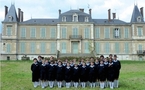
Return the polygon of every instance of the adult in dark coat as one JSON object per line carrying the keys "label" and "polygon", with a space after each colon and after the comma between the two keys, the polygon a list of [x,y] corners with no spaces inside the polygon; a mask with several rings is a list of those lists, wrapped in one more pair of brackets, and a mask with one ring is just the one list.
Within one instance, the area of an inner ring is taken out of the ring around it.
{"label": "adult in dark coat", "polygon": [[51,89],[54,85],[54,82],[55,78],[54,73],[55,67],[53,62],[52,60],[48,66],[47,65],[47,69],[48,73],[47,71],[48,75],[49,85]]}
{"label": "adult in dark coat", "polygon": [[56,68],[56,78],[58,87],[61,88],[62,86],[63,77],[64,73],[64,67],[62,66],[62,62],[60,61],[59,60],[58,65]]}
{"label": "adult in dark coat", "polygon": [[78,73],[80,73],[79,70],[78,66],[79,65],[75,64],[73,69],[72,80],[74,83],[74,87],[78,88],[76,87],[78,87],[79,77],[80,74]]}
{"label": "adult in dark coat", "polygon": [[46,87],[46,82],[45,84],[46,80],[46,72],[47,74],[45,61],[43,58],[42,63],[42,65],[40,67],[40,75],[41,83],[41,87],[44,88]]}
{"label": "adult in dark coat", "polygon": [[66,88],[70,88],[71,84],[72,76],[72,68],[70,67],[70,63],[67,63],[67,65],[65,69],[65,78],[66,84]]}
{"label": "adult in dark coat", "polygon": [[96,77],[96,69],[94,63],[95,62],[91,62],[91,64],[89,68],[89,74],[88,72],[89,76],[88,74],[89,77],[90,87],[95,87]]}
{"label": "adult in dark coat", "polygon": [[104,88],[105,82],[104,84],[105,80],[105,68],[103,60],[101,60],[100,63],[98,70],[99,78],[100,84],[100,88]]}
{"label": "adult in dark coat", "polygon": [[86,64],[87,63],[83,62],[81,67],[80,68],[80,79],[81,85],[84,89],[86,87],[87,77],[87,69]]}
{"label": "adult in dark coat", "polygon": [[105,72],[105,87],[108,87],[109,82],[108,82],[107,78],[108,80],[108,59],[106,57],[104,60]]}
{"label": "adult in dark coat", "polygon": [[114,80],[115,78],[114,83],[114,87],[118,87],[119,79],[118,81],[120,72],[121,66],[121,64],[119,60],[117,60],[117,55],[114,55],[114,61],[113,59],[114,67],[114,72],[115,70],[114,76]]}
{"label": "adult in dark coat", "polygon": [[109,84],[111,89],[113,89],[114,85],[114,64],[112,58],[109,59],[108,68],[108,78]]}
{"label": "adult in dark coat", "polygon": [[37,59],[35,57],[33,60],[33,64],[31,66],[32,76],[32,80],[34,87],[37,87],[38,86],[39,76],[39,66],[37,62]]}

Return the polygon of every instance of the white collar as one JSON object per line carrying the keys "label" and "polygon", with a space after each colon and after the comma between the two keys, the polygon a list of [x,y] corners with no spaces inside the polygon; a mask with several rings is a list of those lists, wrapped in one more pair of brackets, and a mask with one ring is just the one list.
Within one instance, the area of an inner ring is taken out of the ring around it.
{"label": "white collar", "polygon": [[71,68],[67,66],[66,68],[68,69]]}
{"label": "white collar", "polygon": [[76,69],[78,69],[78,67],[73,67]]}
{"label": "white collar", "polygon": [[104,66],[104,64],[100,64],[100,66]]}
{"label": "white collar", "polygon": [[113,62],[117,62],[119,60],[113,60]]}
{"label": "white collar", "polygon": [[93,65],[89,66],[92,68],[95,66]]}

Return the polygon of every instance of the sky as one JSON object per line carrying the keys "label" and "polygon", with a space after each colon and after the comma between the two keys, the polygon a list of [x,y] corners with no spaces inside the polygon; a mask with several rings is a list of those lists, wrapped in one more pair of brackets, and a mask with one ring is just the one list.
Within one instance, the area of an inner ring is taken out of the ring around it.
{"label": "sky", "polygon": [[[89,12],[90,7],[92,10],[92,18],[97,19],[107,19],[108,17],[108,9],[111,9],[111,13],[116,13],[116,18],[127,22],[130,22],[131,16],[133,11],[134,5],[137,5],[139,9],[140,8],[145,6],[145,0],[0,0],[0,19],[1,23],[4,19],[4,16],[5,12],[4,7],[5,5],[8,6],[8,10],[10,8],[11,4],[14,4],[17,12],[19,7],[24,13],[24,21],[33,18],[58,18],[59,13],[58,12],[58,11],[60,8],[62,13],[72,9],[78,9],[83,8],[86,13],[90,13]],[[0,33],[2,30],[2,25],[0,22]],[[112,19],[112,14],[111,17]]]}

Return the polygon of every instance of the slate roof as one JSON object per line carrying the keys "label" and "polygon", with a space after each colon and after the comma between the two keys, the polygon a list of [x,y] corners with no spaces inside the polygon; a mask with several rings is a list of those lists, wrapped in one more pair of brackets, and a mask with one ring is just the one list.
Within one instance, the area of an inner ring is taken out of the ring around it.
{"label": "slate roof", "polygon": [[144,22],[143,18],[137,6],[138,5],[135,5],[133,11],[132,15],[131,22],[137,22],[137,17],[140,16],[141,18],[141,22]]}
{"label": "slate roof", "polygon": [[127,24],[127,23],[118,19],[111,19],[111,21],[108,21],[108,19],[93,19],[93,22],[96,24]]}
{"label": "slate roof", "polygon": [[[11,6],[3,22],[18,22],[18,19],[15,7],[16,6],[12,5]],[[13,20],[12,18],[12,21],[9,21],[9,16],[12,16]]]}
{"label": "slate roof", "polygon": [[54,25],[58,23],[60,21],[57,19],[32,19],[22,22],[18,23],[21,24],[37,24],[42,25],[46,24],[47,26],[47,24]]}

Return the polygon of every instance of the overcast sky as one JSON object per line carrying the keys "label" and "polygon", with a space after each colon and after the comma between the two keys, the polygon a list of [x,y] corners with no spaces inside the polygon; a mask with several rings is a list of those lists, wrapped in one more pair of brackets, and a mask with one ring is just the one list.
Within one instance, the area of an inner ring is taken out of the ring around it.
{"label": "overcast sky", "polygon": [[[0,0],[0,21],[3,21],[4,19],[4,7],[5,5],[9,7],[7,8],[10,8],[11,4],[14,4],[17,12],[18,8],[22,8],[21,9],[24,13],[24,20],[27,20],[33,18],[58,18],[58,10],[61,9],[62,13],[67,11],[71,9],[75,9],[84,8],[84,9],[86,13],[90,12],[88,10],[90,7],[92,10],[92,18],[99,19],[107,19],[108,17],[108,9],[111,9],[112,14],[114,11],[117,15],[117,20],[118,18],[121,20],[128,22],[130,22],[131,17],[133,9],[135,4],[137,4],[138,8],[143,7],[145,6],[145,0]],[[1,23],[0,25],[0,33],[1,31]]]}

